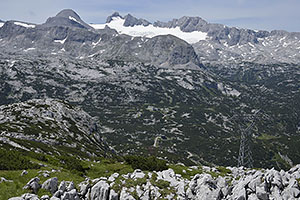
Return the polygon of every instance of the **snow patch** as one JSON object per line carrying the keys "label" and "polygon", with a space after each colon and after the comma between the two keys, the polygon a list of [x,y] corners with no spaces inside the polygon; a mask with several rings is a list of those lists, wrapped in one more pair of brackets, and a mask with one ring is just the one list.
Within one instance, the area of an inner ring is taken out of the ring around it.
{"label": "snow patch", "polygon": [[279,38],[279,42],[281,42],[286,39],[286,35],[284,38],[283,36],[280,40]]}
{"label": "snow patch", "polygon": [[69,19],[76,22],[80,24],[80,22],[73,17],[71,16],[69,16]]}
{"label": "snow patch", "polygon": [[15,25],[21,26],[27,28],[35,28],[35,25],[23,23],[21,22],[14,22]]}
{"label": "snow patch", "polygon": [[255,47],[252,43],[248,42],[249,46],[253,47],[254,48]]}
{"label": "snow patch", "polygon": [[218,90],[222,92],[222,94],[230,96],[236,96],[236,97],[240,96],[241,93],[235,89],[228,86],[229,85],[224,85],[223,83],[219,83],[217,84]]}
{"label": "snow patch", "polygon": [[137,25],[132,27],[126,27],[123,25],[125,21],[125,20],[119,17],[114,17],[112,21],[110,23],[102,24],[89,24],[95,29],[104,29],[106,25],[111,28],[117,30],[119,34],[126,34],[135,37],[146,37],[151,38],[160,35],[166,35],[170,34],[182,39],[191,44],[196,43],[201,40],[206,40],[207,36],[207,33],[199,31],[188,32],[184,32],[180,30],[180,27],[172,28],[166,28],[156,27],[151,24],[152,25],[145,26],[141,25]]}
{"label": "snow patch", "polygon": [[34,48],[29,48],[22,51],[26,52],[31,51],[36,49]]}
{"label": "snow patch", "polygon": [[0,29],[4,24],[5,23],[0,23]]}
{"label": "snow patch", "polygon": [[65,39],[61,40],[54,40],[54,42],[64,44],[67,38],[67,36]]}
{"label": "snow patch", "polygon": [[92,42],[92,45],[95,46],[99,44],[101,41],[102,39],[101,36],[97,42]]}

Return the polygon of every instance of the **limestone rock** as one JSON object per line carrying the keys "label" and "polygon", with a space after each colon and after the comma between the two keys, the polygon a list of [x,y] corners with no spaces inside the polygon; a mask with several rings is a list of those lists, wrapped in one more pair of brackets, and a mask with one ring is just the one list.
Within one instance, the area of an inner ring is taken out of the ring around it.
{"label": "limestone rock", "polygon": [[123,188],[120,195],[120,199],[123,200],[134,200],[136,199]]}
{"label": "limestone rock", "polygon": [[26,193],[22,195],[22,198],[25,200],[39,200],[38,196],[35,194]]}
{"label": "limestone rock", "polygon": [[8,180],[3,177],[0,178],[0,183],[5,182],[14,182],[12,180]]}
{"label": "limestone rock", "polygon": [[65,181],[61,181],[61,182],[58,187],[58,190],[65,191],[66,189],[66,182]]}
{"label": "limestone rock", "polygon": [[51,198],[47,195],[42,195],[44,196],[41,196],[40,200],[49,200]]}
{"label": "limestone rock", "polygon": [[21,197],[11,197],[13,198],[9,198],[8,200],[25,200]]}
{"label": "limestone rock", "polygon": [[115,173],[111,175],[108,179],[108,181],[112,182],[120,175],[117,173]]}
{"label": "limestone rock", "polygon": [[32,190],[35,194],[37,193],[41,186],[40,183],[39,185],[40,179],[37,177],[33,178],[22,188],[24,189],[28,189]]}
{"label": "limestone rock", "polygon": [[55,178],[51,178],[47,180],[42,184],[42,188],[47,190],[51,192],[51,194],[54,194],[58,189],[58,181],[57,177],[53,177]]}
{"label": "limestone rock", "polygon": [[54,196],[49,199],[51,200],[60,200],[60,198],[54,197]]}
{"label": "limestone rock", "polygon": [[117,192],[116,192],[112,189],[111,191],[110,189],[109,200],[119,200],[119,196]]}
{"label": "limestone rock", "polygon": [[80,200],[78,193],[77,195],[76,189],[73,189],[73,190],[66,192],[61,196],[61,200]]}
{"label": "limestone rock", "polygon": [[91,200],[98,200],[107,199],[109,194],[109,184],[107,182],[103,181],[100,181],[94,185],[91,190],[91,195],[90,193]]}
{"label": "limestone rock", "polygon": [[131,177],[132,179],[143,178],[144,178],[145,174],[139,169],[137,169],[132,173]]}
{"label": "limestone rock", "polygon": [[21,174],[21,176],[27,175],[28,173],[28,171],[27,170],[23,170]]}
{"label": "limestone rock", "polygon": [[69,181],[66,182],[67,186],[66,189],[67,191],[71,191],[71,190],[75,189],[75,184],[73,183],[75,182]]}

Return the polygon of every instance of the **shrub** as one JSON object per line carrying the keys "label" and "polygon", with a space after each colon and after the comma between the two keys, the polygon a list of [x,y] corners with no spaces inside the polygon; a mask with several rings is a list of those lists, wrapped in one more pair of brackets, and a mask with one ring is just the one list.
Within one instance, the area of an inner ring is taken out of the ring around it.
{"label": "shrub", "polygon": [[167,169],[166,161],[159,159],[153,156],[149,157],[135,156],[129,155],[131,156],[125,156],[124,158],[127,163],[132,166],[133,169],[137,169],[153,171],[161,171]]}
{"label": "shrub", "polygon": [[4,149],[0,149],[0,170],[13,170],[32,169],[39,169],[40,167],[38,164],[34,163],[33,163],[26,157],[20,153],[16,151],[12,150],[9,151]]}
{"label": "shrub", "polygon": [[85,171],[85,169],[82,164],[81,161],[73,157],[67,156],[61,156],[58,158],[60,161],[60,165],[64,168],[72,171],[76,171],[80,173],[84,173]]}

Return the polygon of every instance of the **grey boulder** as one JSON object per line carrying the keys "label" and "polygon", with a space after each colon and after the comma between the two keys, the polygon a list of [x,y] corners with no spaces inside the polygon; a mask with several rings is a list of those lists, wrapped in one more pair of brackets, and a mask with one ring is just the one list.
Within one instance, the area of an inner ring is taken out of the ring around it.
{"label": "grey boulder", "polygon": [[54,194],[58,189],[58,181],[57,177],[53,177],[55,178],[51,178],[47,180],[42,184],[42,188],[47,190],[51,192],[51,194]]}
{"label": "grey boulder", "polygon": [[107,199],[109,195],[109,184],[107,182],[103,181],[100,181],[94,185],[91,190],[90,199],[93,200],[100,200]]}

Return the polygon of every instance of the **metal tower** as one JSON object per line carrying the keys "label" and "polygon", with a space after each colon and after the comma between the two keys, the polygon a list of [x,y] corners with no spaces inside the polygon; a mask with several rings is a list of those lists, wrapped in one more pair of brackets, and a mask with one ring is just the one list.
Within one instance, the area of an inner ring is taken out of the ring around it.
{"label": "metal tower", "polygon": [[252,129],[255,123],[256,116],[260,111],[261,110],[257,110],[251,117],[250,115],[251,121],[250,125],[248,125],[246,129],[242,129],[241,125],[239,125],[239,127],[241,131],[241,135],[239,152],[238,161],[238,167],[243,166],[250,168],[253,168],[253,160],[252,156],[251,145]]}

